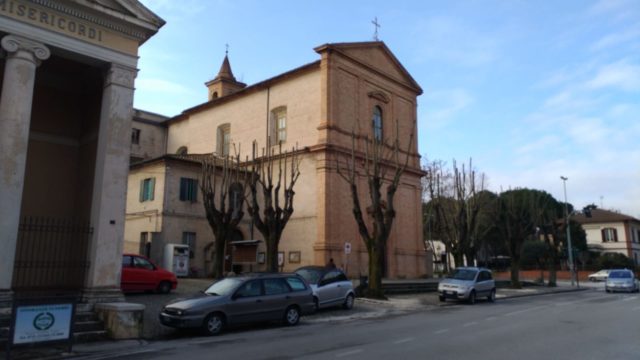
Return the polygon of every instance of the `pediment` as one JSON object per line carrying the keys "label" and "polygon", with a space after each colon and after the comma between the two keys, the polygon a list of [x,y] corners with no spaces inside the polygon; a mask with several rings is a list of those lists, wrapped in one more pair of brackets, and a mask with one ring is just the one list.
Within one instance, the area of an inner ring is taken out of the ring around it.
{"label": "pediment", "polygon": [[77,5],[93,10],[108,16],[123,20],[130,25],[137,26],[156,31],[165,24],[164,20],[147,8],[137,0],[69,0]]}
{"label": "pediment", "polygon": [[320,53],[328,49],[339,52],[341,55],[372,68],[416,90],[421,95],[422,89],[383,42],[377,41],[375,42],[345,43],[327,44],[316,48],[315,50]]}

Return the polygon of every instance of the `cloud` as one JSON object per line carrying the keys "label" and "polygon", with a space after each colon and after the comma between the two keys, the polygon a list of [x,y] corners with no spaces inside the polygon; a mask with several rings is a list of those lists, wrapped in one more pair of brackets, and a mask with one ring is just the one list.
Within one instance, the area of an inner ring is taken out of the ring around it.
{"label": "cloud", "polygon": [[617,20],[629,18],[633,18],[640,9],[636,0],[599,0],[587,10],[587,15],[592,16],[605,16]]}
{"label": "cloud", "polygon": [[632,41],[640,37],[640,23],[636,23],[635,25],[625,31],[613,33],[605,36],[601,38],[590,46],[590,51],[598,51],[602,50],[621,44]]}
{"label": "cloud", "polygon": [[426,121],[433,127],[444,127],[454,120],[459,113],[475,101],[474,98],[464,89],[458,88],[456,89],[452,89],[429,92],[425,95],[424,101],[428,110],[426,112]]}
{"label": "cloud", "polygon": [[617,62],[602,66],[594,77],[586,83],[586,87],[592,89],[608,88],[609,87],[627,91],[633,91],[640,90],[640,66],[636,64],[633,64],[626,60],[622,60]]}
{"label": "cloud", "polygon": [[499,49],[497,35],[484,34],[479,29],[470,27],[453,18],[440,16],[428,19],[419,23],[415,32],[420,35],[420,42],[425,45],[417,51],[419,60],[424,58],[445,63],[453,63],[460,66],[469,67],[479,67],[490,63],[497,59]]}
{"label": "cloud", "polygon": [[162,79],[152,78],[138,78],[135,83],[136,85],[136,89],[141,91],[148,92],[157,92],[173,94],[184,94],[192,92],[190,89],[180,84],[166,80]]}

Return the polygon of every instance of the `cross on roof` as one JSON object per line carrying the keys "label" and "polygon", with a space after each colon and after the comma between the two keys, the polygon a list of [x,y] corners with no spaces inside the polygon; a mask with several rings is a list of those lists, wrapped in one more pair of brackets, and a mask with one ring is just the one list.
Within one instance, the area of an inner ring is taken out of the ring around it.
{"label": "cross on roof", "polygon": [[378,30],[381,26],[378,22],[377,18],[376,16],[372,22],[372,23],[374,26],[375,27],[373,39],[376,41],[379,41],[378,34]]}
{"label": "cross on roof", "polygon": [[226,47],[225,54],[226,55],[228,55],[229,46],[228,42],[226,45],[225,43],[225,49]]}

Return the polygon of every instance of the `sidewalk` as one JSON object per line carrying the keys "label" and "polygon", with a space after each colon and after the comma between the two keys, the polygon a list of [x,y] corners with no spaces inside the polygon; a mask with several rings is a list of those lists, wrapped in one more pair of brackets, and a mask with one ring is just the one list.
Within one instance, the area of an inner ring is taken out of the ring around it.
{"label": "sidewalk", "polygon": [[[338,322],[359,320],[406,314],[415,311],[425,311],[434,310],[441,307],[454,306],[461,303],[453,301],[443,303],[439,301],[437,292],[391,296],[386,300],[378,300],[363,298],[357,298],[353,310],[346,311],[339,308],[322,310],[315,314],[303,317],[301,322],[310,324],[326,322]],[[100,358],[106,355],[128,354],[146,351],[145,347],[171,339],[184,339],[185,335],[177,336],[169,327],[160,329],[145,329],[145,335],[155,334],[159,336],[160,340],[136,340],[104,341],[74,344],[72,353],[64,353],[62,349],[45,348],[16,350],[13,354],[12,359],[20,360],[25,359],[61,359],[79,357]],[[578,289],[561,283],[558,287],[552,288],[541,286],[528,286],[521,289],[497,288],[497,301],[514,298],[587,290],[583,287]],[[132,300],[128,297],[127,301],[147,299],[158,305],[163,299],[151,297],[134,296]],[[150,314],[154,310],[149,309],[149,316],[153,316],[153,319],[145,319],[145,325],[153,326],[157,314]],[[185,291],[200,287],[201,283],[196,281],[186,286]],[[157,305],[151,307],[156,309]]]}

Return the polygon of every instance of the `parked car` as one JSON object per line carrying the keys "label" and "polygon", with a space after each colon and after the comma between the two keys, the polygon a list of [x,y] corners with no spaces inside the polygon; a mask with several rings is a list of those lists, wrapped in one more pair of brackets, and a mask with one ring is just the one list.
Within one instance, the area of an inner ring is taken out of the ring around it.
{"label": "parked car", "polygon": [[450,276],[440,281],[438,285],[439,298],[442,303],[447,299],[466,300],[473,305],[478,297],[485,297],[491,302],[495,301],[496,293],[495,281],[494,281],[490,270],[484,268],[470,267],[461,267],[455,269]]}
{"label": "parked car", "polygon": [[611,270],[601,270],[597,272],[589,275],[588,277],[589,281],[596,282],[600,281],[604,281],[607,279],[608,275]]}
{"label": "parked car", "polygon": [[606,280],[605,285],[605,291],[608,292],[622,291],[627,292],[638,292],[640,288],[634,274],[631,270],[625,269],[617,269],[615,270],[611,270]]}
{"label": "parked car", "polygon": [[213,283],[210,287],[200,294],[188,299],[177,300],[164,306],[159,316],[161,323],[166,326],[177,328],[201,328],[206,335],[217,335],[227,326],[244,323],[272,321],[281,321],[287,325],[292,326],[297,324],[301,316],[313,312],[314,308],[312,290],[299,275],[282,273],[266,273],[262,274],[247,274],[236,277],[229,277]]}
{"label": "parked car", "polygon": [[156,291],[160,293],[169,293],[172,289],[176,289],[177,285],[177,278],[174,274],[157,266],[150,260],[142,255],[132,254],[124,254],[122,258],[121,288],[123,292],[142,291]]}
{"label": "parked car", "polygon": [[319,266],[305,266],[294,271],[306,280],[310,285],[313,291],[314,298],[314,302],[316,310],[334,306],[341,306],[345,309],[350,309],[354,306],[355,294],[352,283],[341,270],[328,268]]}

